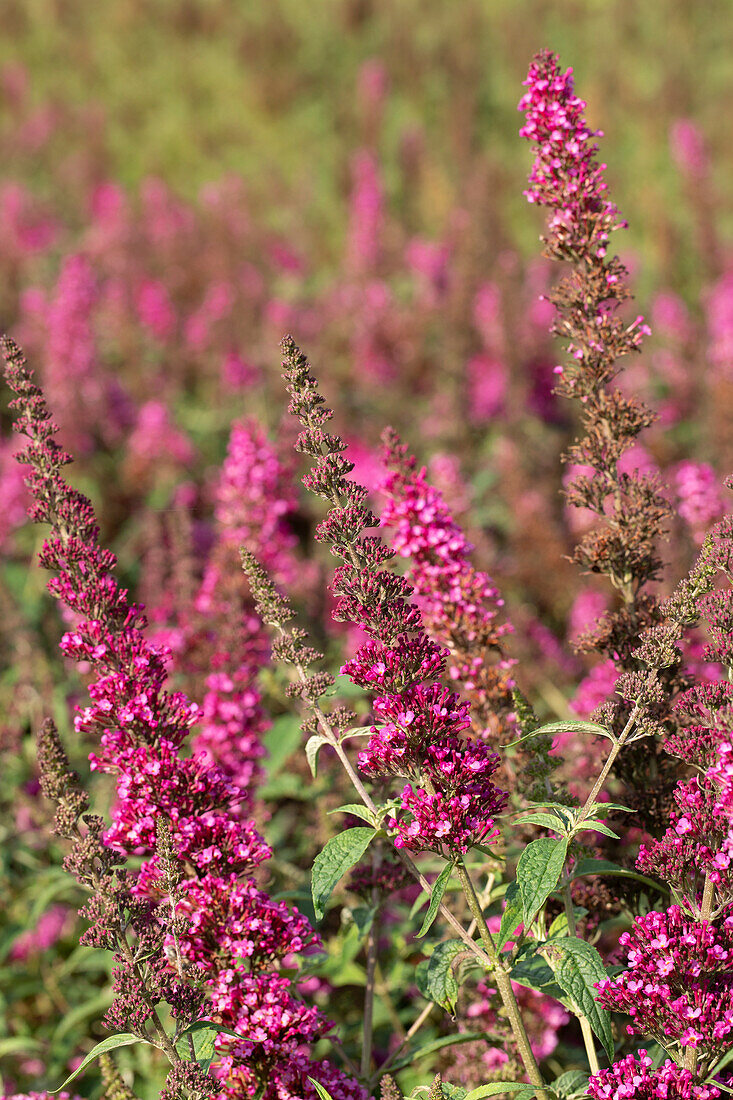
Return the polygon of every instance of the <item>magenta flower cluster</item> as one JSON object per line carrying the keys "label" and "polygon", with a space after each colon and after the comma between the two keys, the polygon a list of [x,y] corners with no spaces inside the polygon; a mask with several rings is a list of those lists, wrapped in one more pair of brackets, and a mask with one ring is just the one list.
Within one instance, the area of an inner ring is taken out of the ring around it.
{"label": "magenta flower cluster", "polygon": [[[390,819],[389,825],[396,831],[395,845],[416,851],[424,849],[462,851],[497,834],[495,818],[506,806],[507,795],[496,788],[492,780],[500,758],[480,741],[467,742],[462,735],[470,728],[470,707],[436,679],[445,669],[446,652],[425,636],[417,609],[403,603],[410,591],[405,582],[393,574],[383,573],[386,585],[401,596],[386,606],[382,600],[373,612],[365,601],[362,613],[354,621],[364,629],[382,636],[368,640],[340,670],[355,683],[374,693],[373,711],[380,724],[372,727],[372,736],[357,761],[366,776],[401,775],[413,780],[404,787],[401,798],[402,815]],[[391,645],[385,625],[387,617],[394,616],[392,630],[401,626],[404,632],[393,634]],[[375,594],[380,592],[379,574],[373,574],[366,582]],[[339,611],[354,606],[342,599]]]}
{"label": "magenta flower cluster", "polygon": [[562,72],[555,56],[543,51],[531,63],[525,85],[528,90],[519,102],[519,110],[526,113],[526,121],[519,133],[537,146],[537,156],[529,177],[530,187],[525,193],[529,202],[551,207],[553,211],[548,226],[553,237],[560,241],[567,254],[584,250],[589,232],[589,223],[602,217],[602,225],[595,238],[595,256],[600,259],[605,256],[609,233],[614,229],[625,226],[614,203],[606,197],[607,187],[603,174],[606,165],[596,161],[598,147],[593,140],[603,134],[590,128],[584,116],[586,105],[574,92],[572,69]]}
{"label": "magenta flower cluster", "polygon": [[694,903],[706,874],[721,891],[729,892],[733,886],[733,880],[722,860],[720,850],[726,831],[725,825],[716,811],[717,789],[710,780],[696,776],[689,780],[679,782],[673,794],[675,807],[670,814],[670,826],[661,839],[641,845],[637,861],[637,868],[647,875],[656,875],[677,888],[690,903]]}
{"label": "magenta flower cluster", "polygon": [[674,1043],[699,1049],[707,1055],[713,1055],[733,1033],[733,914],[718,922],[697,921],[684,914],[679,906],[671,906],[666,913],[652,912],[636,918],[631,931],[621,934],[620,943],[626,950],[628,969],[616,978],[609,978],[600,983],[598,1000],[603,1007],[630,1015],[632,1022],[626,1027],[629,1034],[653,1035],[663,1045]]}
{"label": "magenta flower cluster", "polygon": [[[290,979],[277,972],[284,959],[319,943],[300,913],[271,899],[248,877],[270,852],[252,824],[242,820],[239,810],[241,793],[224,771],[201,756],[183,755],[190,728],[200,717],[199,708],[182,693],[166,690],[166,651],[146,641],[144,609],[132,603],[113,575],[115,556],[101,547],[90,501],[69,487],[60,472],[71,458],[59,449],[43,398],[16,346],[6,340],[7,378],[16,395],[17,429],[30,440],[22,458],[32,467],[28,482],[33,499],[32,518],[53,527],[40,555],[42,564],[56,573],[47,586],[76,620],[61,642],[64,653],[91,669],[90,705],[79,708],[75,726],[82,737],[96,739],[100,750],[92,755],[92,767],[115,775],[117,797],[107,841],[120,851],[144,857],[135,888],[140,894],[155,895],[159,859],[156,843],[156,818],[168,820],[174,850],[186,873],[180,886],[191,923],[182,947],[186,958],[204,971],[216,1019],[243,1038],[219,1040],[224,1056],[214,1067],[223,1094],[235,1096],[260,1084],[266,1097],[295,1098],[316,1095],[306,1076],[316,1076],[335,1097],[363,1100],[363,1090],[329,1063],[313,1063],[307,1046],[329,1032],[331,1025],[319,1011],[303,1006]],[[133,982],[121,959],[116,978],[118,998],[108,1016],[112,1026],[122,1031],[126,1012],[140,1009]]]}
{"label": "magenta flower cluster", "polygon": [[654,1070],[652,1060],[645,1049],[640,1049],[637,1054],[630,1054],[617,1062],[609,1070],[604,1070],[591,1078],[588,1087],[588,1093],[595,1100],[716,1100],[722,1093],[715,1085],[697,1083],[692,1073],[671,1060],[667,1060],[659,1067]]}
{"label": "magenta flower cluster", "polygon": [[261,738],[267,726],[257,680],[270,655],[266,633],[243,591],[245,583],[239,564],[239,546],[247,546],[278,579],[291,579],[294,568],[292,557],[295,538],[287,522],[297,506],[292,484],[272,443],[254,421],[244,421],[233,424],[227,453],[216,489],[216,542],[211,552],[192,609],[182,609],[187,647],[178,663],[186,670],[192,647],[203,656],[207,670],[200,723],[193,744],[194,750],[219,766],[243,794],[244,801],[250,800],[261,771],[259,762],[264,754]]}
{"label": "magenta flower cluster", "polygon": [[[394,528],[391,543],[399,555],[409,560],[409,579],[414,588],[427,631],[450,651],[448,674],[472,700],[475,718],[497,725],[511,713],[513,680],[510,672],[513,662],[502,652],[502,640],[513,631],[509,621],[498,622],[497,618],[504,602],[498,589],[486,574],[475,569],[469,559],[473,548],[445,502],[440,491],[428,482],[425,468],[417,469],[417,462],[394,433],[385,432],[383,459],[389,471],[382,486],[387,500],[382,515],[382,525]],[[476,732],[480,735],[495,731],[478,728]]]}
{"label": "magenta flower cluster", "polygon": [[334,618],[352,623],[367,633],[368,639],[340,671],[374,695],[374,715],[380,720],[358,762],[365,775],[401,775],[411,780],[402,791],[402,814],[391,817],[396,846],[419,850],[466,852],[472,845],[496,834],[495,816],[504,808],[508,797],[491,781],[500,759],[481,742],[467,742],[463,736],[470,724],[470,707],[440,683],[448,653],[427,637],[419,609],[410,601],[412,589],[404,578],[380,567],[395,555],[377,536],[363,536],[362,531],[378,526],[378,520],[366,505],[367,489],[347,477],[354,466],[342,455],[346,444],[324,429],[333,412],[325,406],[307,360],[289,337],[283,343],[285,376],[291,398],[290,410],[303,424],[297,447],[315,459],[315,465],[303,480],[307,487],[328,501],[331,509],[316,534],[343,562],[335,571],[332,590],[337,598]]}

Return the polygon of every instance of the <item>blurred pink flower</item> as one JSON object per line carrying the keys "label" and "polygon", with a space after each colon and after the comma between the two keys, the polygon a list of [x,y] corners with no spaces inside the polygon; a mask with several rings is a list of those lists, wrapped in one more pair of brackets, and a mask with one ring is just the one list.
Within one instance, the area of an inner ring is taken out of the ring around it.
{"label": "blurred pink flower", "polygon": [[43,952],[55,944],[63,933],[65,927],[69,922],[71,912],[67,907],[57,904],[45,911],[39,919],[35,927],[25,931],[14,941],[8,956],[14,961],[26,961],[30,956]]}

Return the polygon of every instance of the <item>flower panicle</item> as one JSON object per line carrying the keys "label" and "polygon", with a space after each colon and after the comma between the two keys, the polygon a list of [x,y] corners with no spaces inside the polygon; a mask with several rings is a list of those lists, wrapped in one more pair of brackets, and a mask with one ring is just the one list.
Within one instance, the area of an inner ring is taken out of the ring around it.
{"label": "flower panicle", "polygon": [[515,729],[512,667],[515,663],[504,654],[504,640],[514,629],[506,617],[499,619],[505,601],[489,576],[475,569],[470,560],[472,547],[439,491],[428,482],[425,468],[417,470],[417,461],[393,430],[384,430],[382,459],[387,471],[382,488],[387,498],[382,517],[382,525],[393,528],[392,544],[398,555],[409,559],[409,579],[420,602],[426,629],[450,654],[448,661],[449,674],[471,701],[476,734],[495,738]]}
{"label": "flower panicle", "polygon": [[[116,796],[110,829],[101,819],[82,812],[83,832],[77,823],[84,804],[59,744],[49,727],[42,738],[47,789],[62,801],[62,826],[77,835],[66,868],[94,888],[84,912],[91,925],[82,942],[115,952],[114,1001],[104,1020],[108,1028],[147,1037],[153,1031],[172,1064],[165,1095],[186,1100],[212,1092],[211,1077],[180,1061],[175,1039],[188,1024],[210,1010],[240,1038],[224,1042],[213,1073],[224,1096],[261,1091],[264,1100],[285,1094],[316,1097],[307,1077],[315,1073],[336,1100],[365,1100],[364,1090],[329,1062],[313,1063],[306,1048],[326,1035],[332,1026],[318,1009],[303,1004],[279,968],[281,959],[317,945],[318,939],[299,912],[259,891],[251,874],[271,853],[254,827],[240,814],[241,791],[221,767],[183,751],[191,728],[200,717],[198,708],[185,694],[166,690],[167,651],[149,642],[142,608],[132,603],[113,575],[115,556],[100,548],[92,504],[66,484],[61,471],[70,458],[56,446],[50,413],[17,345],[7,339],[2,343],[8,381],[16,395],[19,428],[30,440],[22,458],[30,464],[34,519],[52,525],[41,555],[41,564],[55,573],[48,587],[72,611],[72,624],[62,638],[61,649],[69,658],[86,661],[91,669],[90,704],[79,709],[75,723],[78,733],[96,740],[98,748],[91,755],[92,768],[116,775]],[[167,1003],[175,1031],[168,1035],[156,1011]],[[143,857],[139,870],[121,866],[124,853]],[[261,585],[260,597],[273,605],[273,595]]]}
{"label": "flower panicle", "polygon": [[[449,653],[426,634],[421,613],[411,598],[414,591],[406,579],[383,567],[395,554],[377,535],[362,532],[378,528],[380,522],[368,506],[366,489],[348,477],[354,466],[344,455],[344,444],[336,435],[324,432],[321,425],[332,418],[307,359],[289,336],[282,342],[284,375],[291,398],[290,409],[303,426],[297,447],[316,461],[303,483],[329,503],[329,511],[316,536],[342,561],[335,571],[331,588],[337,600],[334,618],[352,623],[367,633],[367,639],[340,671],[374,695],[375,724],[365,750],[359,754],[358,766],[366,776],[402,776],[409,780],[402,793],[401,810],[389,819],[396,846],[410,849],[461,852],[497,833],[495,819],[506,804],[507,796],[491,781],[500,761],[486,744],[463,737],[471,725],[470,706],[439,682]],[[259,580],[263,611],[269,615],[274,598]]]}
{"label": "flower panicle", "polygon": [[[660,478],[639,447],[639,437],[656,419],[645,405],[613,384],[628,354],[639,352],[650,329],[642,315],[629,320],[621,307],[631,296],[626,268],[610,250],[610,236],[627,225],[609,195],[596,139],[601,135],[585,119],[586,104],[575,94],[572,70],[562,71],[556,54],[544,50],[532,60],[519,108],[527,117],[520,133],[532,143],[535,155],[527,198],[548,210],[545,255],[570,267],[548,298],[555,308],[554,330],[566,353],[563,363],[555,368],[557,395],[578,401],[583,432],[562,457],[567,466],[565,493],[568,506],[585,510],[593,517],[574,548],[573,559],[584,571],[606,575],[616,594],[615,602],[577,642],[579,648],[613,664],[620,675],[615,698],[593,714],[620,736],[639,697],[646,707],[646,733],[660,730],[673,737],[678,722],[671,703],[689,685],[684,667],[677,662],[664,666],[653,687],[639,669],[637,650],[643,635],[663,621],[658,599],[648,586],[662,577],[664,563],[657,547],[668,528],[672,510]],[[652,744],[643,755],[632,749],[619,757],[613,767],[629,788],[625,798],[639,811],[639,819],[653,832],[661,823],[654,807],[665,803],[675,782],[674,770]],[[649,750],[658,756],[654,797],[649,799],[646,779]]]}

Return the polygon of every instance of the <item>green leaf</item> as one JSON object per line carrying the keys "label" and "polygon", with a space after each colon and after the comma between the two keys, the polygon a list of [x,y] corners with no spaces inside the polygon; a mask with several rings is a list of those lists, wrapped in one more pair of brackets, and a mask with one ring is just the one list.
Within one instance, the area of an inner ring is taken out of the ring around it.
{"label": "green leaf", "polygon": [[441,1091],[442,1097],[446,1100],[465,1100],[467,1089],[461,1086],[457,1086],[447,1082],[441,1082]]}
{"label": "green leaf", "polygon": [[571,873],[571,880],[587,875],[617,875],[631,878],[641,882],[653,888],[662,893],[670,893],[669,887],[652,879],[625,868],[613,862],[603,859],[585,858],[577,862]]}
{"label": "green leaf", "polygon": [[[221,1034],[240,1039],[244,1038],[240,1033],[210,1020],[203,1019],[192,1022],[181,1034],[176,1044],[176,1049],[183,1061],[196,1061],[204,1072],[208,1071],[216,1055],[215,1045],[216,1037]],[[189,1035],[193,1043],[193,1058],[189,1039]]]}
{"label": "green leaf", "polygon": [[505,896],[505,908],[502,916],[496,950],[501,951],[508,941],[513,939],[517,927],[523,923],[523,917],[524,913],[521,893],[518,882],[511,882],[508,887]]}
{"label": "green leaf", "polygon": [[601,1041],[611,1063],[614,1056],[614,1047],[609,1014],[597,1003],[594,983],[606,979],[606,971],[600,956],[596,949],[581,939],[572,936],[565,939],[555,940],[548,946],[545,952],[558,984],[570,998],[577,1013],[586,1017],[593,1031]]}
{"label": "green leaf", "polygon": [[356,827],[349,829],[332,838],[315,858],[312,871],[312,895],[316,919],[320,921],[324,916],[326,904],[338,882],[349,869],[359,861],[376,834],[373,828]]}
{"label": "green leaf", "polygon": [[372,826],[376,826],[374,816],[370,810],[362,804],[344,804],[332,810],[327,811],[329,815],[341,812],[349,814],[367,822]]}
{"label": "green leaf", "polygon": [[360,907],[352,910],[351,915],[358,932],[360,939],[363,939],[368,933],[373,923],[376,912],[376,908]]}
{"label": "green leaf", "polygon": [[480,1086],[474,1089],[467,1094],[464,1100],[480,1100],[484,1097],[498,1095],[509,1092],[520,1093],[527,1097],[533,1096],[536,1090],[534,1086],[525,1082],[516,1082],[499,1081]]}
{"label": "green leaf", "polygon": [[528,739],[539,736],[555,735],[561,733],[579,733],[605,737],[615,742],[615,735],[605,727],[592,722],[574,721],[557,721],[543,725],[520,738],[500,747],[505,748],[512,747]]}
{"label": "green leaf", "polygon": [[568,839],[556,840],[549,838],[541,838],[530,843],[523,851],[517,866],[517,878],[522,898],[525,929],[529,928],[534,918],[558,883],[565,861],[568,845]]}
{"label": "green leaf", "polygon": [[[207,1072],[210,1067],[215,1055],[215,1042],[219,1029],[209,1021],[191,1024],[184,1032],[176,1045],[177,1052],[184,1061],[196,1061],[203,1071]],[[193,1053],[190,1047],[193,1046]]]}
{"label": "green leaf", "polygon": [[611,740],[616,741],[615,735],[607,728],[596,723],[585,721],[557,721],[543,725],[534,731],[532,735],[552,735],[562,733],[578,733],[596,736],[603,736]]}
{"label": "green leaf", "polygon": [[548,801],[536,801],[527,803],[531,809],[536,810],[548,811],[557,815],[568,827],[574,823],[579,812],[577,807],[567,805],[563,803]]}
{"label": "green leaf", "polygon": [[319,1082],[309,1076],[308,1079],[314,1086],[319,1096],[320,1100],[333,1100],[327,1089]]}
{"label": "green leaf", "polygon": [[617,833],[601,822],[596,820],[584,820],[578,827],[577,832],[580,833],[587,830],[597,831],[616,840],[620,839]]}
{"label": "green leaf", "polygon": [[452,965],[457,955],[468,950],[465,943],[460,938],[441,942],[437,944],[430,958],[420,963],[416,971],[416,980],[420,991],[425,997],[452,1013],[454,1011],[458,993],[458,984],[452,969]]}
{"label": "green leaf", "polygon": [[550,829],[561,834],[565,834],[567,826],[558,816],[548,813],[531,813],[515,821],[519,825],[536,824]]}
{"label": "green leaf", "polygon": [[543,956],[539,952],[544,945],[532,940],[509,973],[512,981],[536,991],[540,991],[567,1005],[567,999],[562,989],[556,982],[554,973]]}
{"label": "green leaf", "polygon": [[63,1089],[78,1076],[96,1059],[102,1054],[120,1047],[146,1042],[137,1036],[130,1033],[121,1033],[107,1038],[94,1046],[79,1065],[56,1090],[49,1090],[53,1093],[59,1092]]}
{"label": "green leaf", "polygon": [[621,804],[606,802],[601,802],[599,803],[595,803],[591,806],[588,809],[589,814],[595,814],[602,811],[609,812],[619,812],[636,813],[638,811]]}
{"label": "green leaf", "polygon": [[389,1070],[390,1074],[409,1065],[417,1059],[442,1049],[446,1047],[472,1041],[485,1040],[486,1036],[484,1032],[463,1032],[441,1037],[430,1041],[422,1046],[409,1051],[394,1062],[390,1064]]}
{"label": "green leaf", "polygon": [[454,868],[454,863],[448,863],[443,869],[433,885],[430,896],[430,904],[422,925],[418,933],[416,938],[421,938],[426,934],[432,925],[437,915],[446,888]]}
{"label": "green leaf", "polygon": [[308,739],[305,746],[305,751],[308,764],[313,778],[317,777],[317,759],[319,750],[323,745],[328,743],[328,739],[324,735],[315,734]]}
{"label": "green leaf", "polygon": [[587,1073],[576,1070],[572,1070],[564,1073],[553,1081],[550,1086],[558,1100],[574,1100],[575,1097],[580,1097],[585,1094],[589,1078]]}
{"label": "green leaf", "polygon": [[342,698],[364,698],[364,690],[360,687],[356,685],[344,674],[339,674],[335,679],[334,687],[337,695]]}
{"label": "green leaf", "polygon": [[[556,937],[566,937],[568,934],[568,920],[566,912],[562,912],[553,920],[548,931],[548,939]],[[588,910],[584,907],[574,906],[573,911],[576,923],[581,919],[588,914]]]}

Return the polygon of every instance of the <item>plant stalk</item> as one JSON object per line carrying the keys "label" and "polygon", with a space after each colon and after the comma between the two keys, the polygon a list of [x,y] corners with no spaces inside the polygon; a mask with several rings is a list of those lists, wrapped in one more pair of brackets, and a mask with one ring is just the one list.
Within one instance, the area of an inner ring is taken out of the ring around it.
{"label": "plant stalk", "polygon": [[[710,874],[706,873],[700,915],[700,920],[706,922],[710,920],[713,906],[715,891],[715,886],[711,879]],[[689,1045],[684,1049],[683,1062],[684,1068],[694,1075],[697,1071],[698,1053],[696,1046]]]}
{"label": "plant stalk", "polygon": [[455,866],[468,904],[474,918],[487,954],[492,962],[492,973],[498,989],[512,1029],[522,1063],[531,1083],[535,1087],[537,1100],[549,1100],[529,1039],[514,992],[509,975],[496,950],[495,944],[487,924],[474,887],[462,858]]}
{"label": "plant stalk", "polygon": [[[598,1074],[600,1067],[595,1047],[594,1036],[589,1022],[586,1016],[582,1014],[577,1014],[580,1024],[589,1065],[592,1074]],[[563,889],[563,897],[569,935],[577,937],[577,930],[573,907],[570,882]]]}
{"label": "plant stalk", "polygon": [[[367,955],[363,1029],[363,1041],[361,1059],[361,1075],[364,1079],[368,1078],[371,1068],[373,1040],[373,1022],[378,944],[378,912],[379,892],[376,881],[372,888],[372,904],[376,910],[367,938]],[[373,869],[375,873],[378,869],[380,860],[378,851],[373,860]]]}

